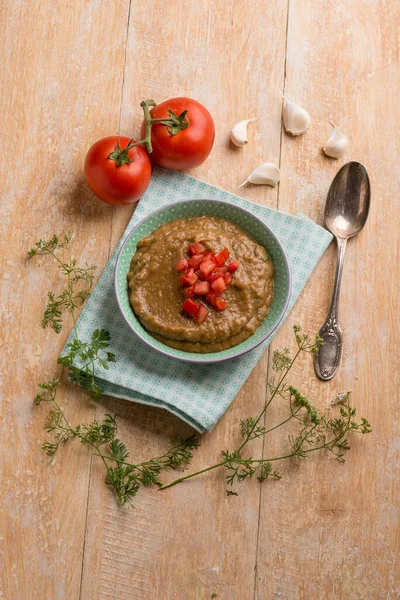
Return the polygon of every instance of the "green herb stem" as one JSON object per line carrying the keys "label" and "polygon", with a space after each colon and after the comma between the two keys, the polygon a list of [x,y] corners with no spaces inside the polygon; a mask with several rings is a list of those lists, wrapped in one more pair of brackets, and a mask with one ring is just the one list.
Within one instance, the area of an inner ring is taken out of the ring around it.
{"label": "green herb stem", "polygon": [[[244,440],[234,452],[222,451],[224,460],[211,466],[179,478],[160,488],[164,490],[184,481],[218,467],[224,467],[227,471],[226,482],[229,486],[257,473],[260,482],[270,477],[279,479],[280,475],[272,469],[272,463],[295,457],[303,458],[310,453],[326,449],[333,453],[339,460],[343,461],[343,451],[351,449],[345,437],[348,432],[352,432],[365,434],[371,431],[370,423],[362,418],[360,423],[351,420],[357,411],[349,404],[349,393],[339,395],[342,403],[339,418],[329,418],[328,413],[320,413],[295,387],[285,385],[288,374],[301,353],[315,353],[322,341],[317,335],[315,343],[311,343],[309,337],[305,334],[300,335],[301,328],[295,325],[294,330],[297,347],[295,355],[291,359],[287,348],[282,352],[278,351],[274,352],[273,369],[279,373],[277,384],[272,378],[268,385],[270,396],[257,418],[249,418],[241,423]],[[243,449],[252,440],[266,435],[293,420],[301,422],[302,427],[296,437],[288,436],[292,448],[291,452],[269,458],[244,458]],[[272,402],[278,395],[283,397],[289,396],[290,415],[269,429],[258,424]],[[228,495],[238,495],[234,492],[227,490]],[[305,444],[309,444],[310,448],[304,448]]]}
{"label": "green herb stem", "polygon": [[179,478],[168,484],[164,485],[159,488],[160,491],[171,487],[183,481],[187,480],[196,476],[212,470],[225,465],[225,460],[210,466],[196,472]]}
{"label": "green herb stem", "polygon": [[280,389],[292,367],[299,355],[302,350],[299,348],[289,366],[286,370],[273,391],[269,400],[265,405],[260,414],[256,420],[250,431],[243,442],[239,447],[237,451],[240,452],[249,441],[252,433],[270,405]]}

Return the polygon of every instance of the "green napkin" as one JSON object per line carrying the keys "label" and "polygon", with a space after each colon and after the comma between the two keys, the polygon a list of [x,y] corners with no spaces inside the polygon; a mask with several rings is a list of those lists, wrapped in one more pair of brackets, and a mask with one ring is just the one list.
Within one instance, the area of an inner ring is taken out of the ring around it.
{"label": "green napkin", "polygon": [[261,346],[242,356],[222,363],[197,365],[162,355],[141,342],[127,326],[118,309],[114,289],[114,270],[119,249],[132,228],[149,213],[171,202],[183,199],[202,198],[224,200],[240,206],[253,213],[271,228],[284,247],[292,270],[292,289],[290,302],[285,318],[297,299],[332,238],[331,234],[304,216],[292,216],[247,201],[221,189],[184,174],[157,168],[152,176],[150,186],[140,202],[77,323],[78,333],[82,340],[89,341],[92,331],[102,327],[111,333],[111,351],[117,356],[117,362],[111,363],[108,371],[98,368],[95,377],[106,395],[113,396],[166,409],[188,423],[199,432],[212,430],[241,388],[275,334],[271,335]]}

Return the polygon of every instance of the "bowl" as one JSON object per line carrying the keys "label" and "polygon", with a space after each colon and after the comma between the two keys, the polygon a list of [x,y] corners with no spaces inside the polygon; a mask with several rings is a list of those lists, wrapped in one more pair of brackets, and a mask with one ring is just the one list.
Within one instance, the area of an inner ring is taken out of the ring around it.
{"label": "bowl", "polygon": [[[171,203],[151,213],[136,225],[123,243],[117,259],[115,271],[115,290],[119,308],[127,324],[142,342],[165,355],[188,362],[201,363],[214,363],[237,357],[252,350],[265,341],[277,328],[282,320],[288,305],[291,291],[291,276],[289,264],[282,245],[268,226],[250,212],[240,207],[225,201],[206,199],[191,199]],[[224,218],[237,225],[267,250],[274,265],[274,298],[269,312],[262,324],[248,339],[233,347],[219,352],[200,354],[174,349],[153,338],[136,317],[129,303],[127,279],[131,259],[135,252],[138,241],[147,236],[159,227],[174,220],[191,216],[202,216],[204,215]]]}

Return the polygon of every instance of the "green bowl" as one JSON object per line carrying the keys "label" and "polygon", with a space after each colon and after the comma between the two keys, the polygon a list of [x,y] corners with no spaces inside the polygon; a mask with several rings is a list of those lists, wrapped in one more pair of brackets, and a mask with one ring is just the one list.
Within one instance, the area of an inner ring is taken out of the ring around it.
{"label": "green bowl", "polygon": [[[194,363],[213,363],[237,357],[255,348],[267,339],[280,324],[287,308],[291,291],[291,274],[287,258],[281,244],[269,227],[248,211],[230,203],[218,200],[194,199],[175,202],[153,212],[136,225],[123,244],[117,258],[115,274],[115,288],[118,305],[125,320],[134,333],[146,344],[167,356]],[[127,280],[131,258],[136,251],[138,241],[147,236],[160,226],[180,218],[203,215],[221,217],[237,225],[267,250],[274,264],[274,299],[267,317],[254,334],[241,343],[233,347],[219,352],[202,354],[187,352],[169,347],[151,336],[136,317],[129,303]]]}

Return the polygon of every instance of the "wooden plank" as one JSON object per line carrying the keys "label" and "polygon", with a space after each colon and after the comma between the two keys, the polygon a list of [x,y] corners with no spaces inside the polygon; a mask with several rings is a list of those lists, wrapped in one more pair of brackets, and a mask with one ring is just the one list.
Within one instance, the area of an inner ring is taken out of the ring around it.
{"label": "wooden plank", "polygon": [[[137,134],[141,120],[139,105],[141,99],[153,97],[158,103],[170,97],[188,95],[204,103],[214,116],[217,130],[215,146],[211,157],[199,168],[192,171],[195,176],[233,191],[255,165],[264,160],[278,161],[280,148],[280,92],[283,83],[286,19],[286,2],[273,6],[247,0],[239,3],[202,1],[189,3],[166,0],[160,12],[135,2],[131,6],[121,125],[121,133]],[[239,499],[225,497],[223,474],[215,472],[205,477],[162,493],[146,491],[136,499],[136,511],[116,509],[114,500],[104,487],[102,471],[95,465],[91,487],[82,599],[126,598],[201,599],[215,593],[231,600],[246,598],[253,594],[259,496],[257,483],[253,481]],[[239,419],[258,411],[265,399],[266,355],[212,435],[205,435],[192,468],[201,467],[219,459],[219,450],[237,444]],[[175,417],[145,407],[117,403],[124,434],[135,457],[146,457],[165,446],[168,434],[188,431]],[[261,117],[250,133],[251,141],[245,150],[233,149],[229,143],[229,130],[236,121],[255,116]],[[255,187],[241,191],[250,199],[274,207],[277,199],[276,190]],[[133,209],[113,210],[112,248],[116,245]],[[100,508],[104,502],[107,507],[107,515]]]}
{"label": "wooden plank", "polygon": [[[284,135],[282,147],[282,176],[279,195],[279,208],[293,212],[299,209],[321,223],[326,193],[330,182],[342,163],[352,159],[362,161],[369,171],[372,187],[372,203],[369,221],[364,231],[349,244],[343,278],[340,319],[344,334],[344,355],[341,370],[331,383],[320,383],[314,375],[311,361],[296,369],[293,377],[298,386],[324,410],[335,392],[351,389],[358,412],[372,422],[374,434],[351,441],[352,449],[344,466],[327,456],[315,456],[304,463],[284,465],[282,482],[266,484],[262,491],[256,598],[309,599],[385,599],[398,597],[400,580],[398,529],[399,486],[398,469],[399,408],[397,401],[399,385],[398,329],[394,322],[399,309],[397,262],[399,258],[398,156],[400,148],[396,133],[400,117],[398,103],[394,102],[399,84],[398,33],[400,17],[399,7],[391,2],[305,2],[290,2],[285,95],[309,109],[313,121],[309,132],[298,140]],[[301,323],[307,331],[316,332],[324,321],[328,309],[334,274],[335,252],[333,246],[327,253],[275,343],[274,348],[288,343],[290,325]],[[338,123],[350,138],[350,147],[344,159],[337,161],[325,158],[319,151],[330,132],[327,117]],[[268,447],[274,451],[285,447],[285,440],[277,436]],[[280,415],[279,409],[272,411],[272,420]]]}
{"label": "wooden plank", "polygon": [[[26,252],[36,240],[56,232],[67,231],[73,233],[72,252],[83,261],[95,262],[101,269],[107,261],[110,226],[110,209],[94,199],[83,183],[82,166],[86,149],[101,135],[117,129],[121,93],[128,8],[128,2],[119,3],[117,10],[110,11],[108,3],[95,0],[83,3],[27,0],[23,2],[2,2],[0,9],[2,65],[0,79],[3,122],[2,129],[3,158],[1,162],[1,263],[2,399],[0,417],[2,428],[2,446],[0,538],[0,596],[8,600],[79,598],[90,464],[87,449],[75,444],[62,450],[51,466],[40,448],[46,436],[43,429],[46,407],[32,408],[38,382],[59,375],[56,360],[71,324],[67,322],[61,336],[40,329],[40,320],[45,304],[47,290],[60,291],[61,279],[55,265],[42,258],[28,264]],[[93,406],[79,390],[63,386],[61,400],[74,423],[93,417]]]}

